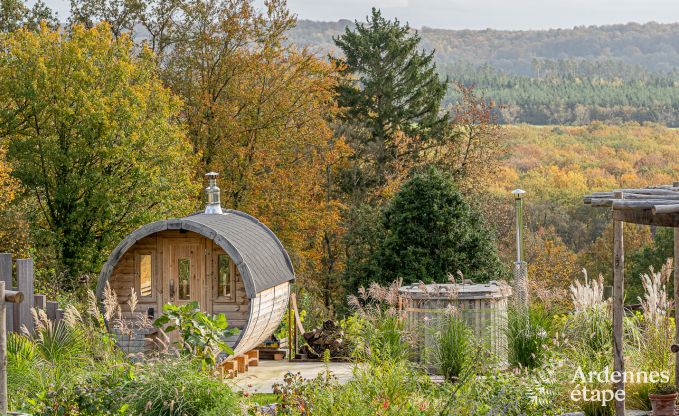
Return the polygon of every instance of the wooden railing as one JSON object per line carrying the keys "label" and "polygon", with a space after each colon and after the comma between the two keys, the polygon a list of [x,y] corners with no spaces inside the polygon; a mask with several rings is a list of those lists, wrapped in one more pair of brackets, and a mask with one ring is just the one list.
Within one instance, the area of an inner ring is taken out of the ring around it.
{"label": "wooden railing", "polygon": [[33,316],[31,308],[42,309],[50,320],[55,321],[60,321],[63,317],[63,310],[59,308],[57,302],[47,301],[45,294],[34,294],[34,263],[32,259],[16,259],[16,279],[13,278],[13,263],[12,254],[8,253],[0,253],[0,281],[5,282],[5,290],[15,290],[21,292],[24,297],[22,302],[15,304],[8,304],[6,314],[6,327],[8,332],[20,332],[22,327],[24,327],[31,332],[34,327]]}

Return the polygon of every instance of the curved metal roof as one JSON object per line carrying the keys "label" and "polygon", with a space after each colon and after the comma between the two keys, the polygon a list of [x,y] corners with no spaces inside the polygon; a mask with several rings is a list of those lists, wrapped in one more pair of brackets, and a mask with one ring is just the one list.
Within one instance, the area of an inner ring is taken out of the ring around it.
{"label": "curved metal roof", "polygon": [[214,241],[218,245],[231,257],[241,274],[248,298],[255,298],[258,293],[287,281],[295,280],[294,270],[288,254],[277,237],[267,226],[248,214],[234,210],[225,210],[223,214],[206,214],[202,212],[177,219],[161,220],[145,225],[131,233],[114,249],[101,271],[97,287],[97,297],[101,298],[106,284],[119,260],[139,240],[152,234],[166,230],[183,230],[195,232]]}

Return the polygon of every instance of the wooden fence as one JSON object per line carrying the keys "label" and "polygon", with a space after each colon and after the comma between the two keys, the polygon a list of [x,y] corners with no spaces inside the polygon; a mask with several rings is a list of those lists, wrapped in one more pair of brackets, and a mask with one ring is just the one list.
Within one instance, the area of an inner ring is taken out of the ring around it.
{"label": "wooden fence", "polygon": [[7,304],[6,323],[7,332],[20,332],[22,327],[32,331],[34,327],[33,316],[31,308],[42,309],[50,320],[55,321],[60,321],[63,317],[63,310],[58,308],[58,302],[47,301],[45,294],[34,294],[34,263],[32,259],[16,259],[16,280],[13,276],[13,263],[12,254],[8,253],[0,253],[0,281],[4,281],[6,290],[17,290],[23,293],[24,299],[20,304]]}

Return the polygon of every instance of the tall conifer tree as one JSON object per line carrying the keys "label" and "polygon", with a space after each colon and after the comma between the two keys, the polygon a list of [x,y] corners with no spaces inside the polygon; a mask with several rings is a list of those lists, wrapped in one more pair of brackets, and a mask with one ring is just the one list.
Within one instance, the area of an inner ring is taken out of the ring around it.
{"label": "tall conifer tree", "polygon": [[[354,29],[347,28],[344,34],[333,40],[345,56],[334,60],[348,80],[337,88],[339,105],[344,108],[344,121],[348,124],[357,162],[360,178],[352,179],[352,187],[357,188],[383,185],[389,174],[390,164],[402,157],[414,157],[432,141],[444,139],[448,125],[448,115],[440,115],[440,105],[447,89],[447,80],[440,79],[433,61],[433,52],[419,50],[420,36],[407,25],[403,25],[396,19],[392,21],[385,19],[378,9],[373,8],[366,24],[357,22]],[[401,149],[398,145],[399,134],[418,139],[410,142],[417,148]]]}

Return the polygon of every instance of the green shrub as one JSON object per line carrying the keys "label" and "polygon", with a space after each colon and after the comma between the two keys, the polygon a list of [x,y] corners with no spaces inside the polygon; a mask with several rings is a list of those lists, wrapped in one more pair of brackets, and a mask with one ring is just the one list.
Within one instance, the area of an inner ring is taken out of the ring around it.
{"label": "green shrub", "polygon": [[[89,295],[88,306],[82,312],[70,305],[66,308],[63,320],[57,323],[49,322],[41,311],[36,313],[36,330],[29,336],[10,334],[8,338],[8,356],[10,409],[21,410],[37,415],[83,415],[102,416],[130,414],[137,415],[189,415],[194,416],[238,414],[238,402],[230,388],[201,369],[206,363],[202,358],[192,359],[165,356],[133,365],[124,358],[123,354],[115,349],[115,338],[107,331],[93,295]],[[225,320],[205,318],[194,314],[177,314],[178,326],[194,349],[207,348],[214,333],[208,333],[203,339],[198,336],[211,331],[222,334],[226,326]]]}
{"label": "green shrub", "polygon": [[399,361],[405,359],[410,355],[411,351],[410,345],[405,338],[403,320],[398,316],[385,313],[376,321],[371,325],[364,326],[364,336],[372,358],[378,361]]}
{"label": "green shrub", "polygon": [[9,389],[9,397],[14,401],[24,393],[32,390],[31,386],[35,380],[34,373],[36,368],[37,354],[34,343],[26,337],[15,333],[8,333],[7,344],[7,378]]}
{"label": "green shrub", "polygon": [[596,401],[580,401],[581,405],[580,409],[584,414],[586,416],[613,416],[615,412],[615,407],[610,402],[605,406],[602,405],[601,402]]}
{"label": "green shrub", "polygon": [[661,383],[656,383],[653,387],[650,392],[651,394],[664,395],[673,394],[677,392],[677,389],[675,385],[670,383],[666,383],[660,382]]}
{"label": "green shrub", "polygon": [[652,411],[649,395],[654,387],[652,383],[625,383],[626,399],[626,405],[628,408]]}
{"label": "green shrub", "polygon": [[9,378],[9,394],[12,401],[11,406],[20,408],[24,408],[30,404],[30,399],[38,397],[41,393],[57,390],[70,390],[79,379],[96,367],[96,362],[90,358],[89,352],[82,333],[83,329],[80,325],[70,325],[63,321],[56,323],[50,323],[46,325],[39,325],[30,337],[13,333],[9,338],[8,358]]}
{"label": "green shrub", "polygon": [[437,330],[434,334],[434,344],[429,352],[429,358],[438,371],[446,380],[453,381],[457,380],[465,369],[468,367],[474,345],[474,334],[464,321],[451,313],[442,318],[437,326]]}
{"label": "green shrub", "polygon": [[428,375],[404,360],[399,362],[381,363],[370,362],[356,365],[353,379],[341,386],[334,377],[323,374],[314,379],[306,380],[298,375],[288,374],[282,386],[278,386],[280,414],[326,416],[336,415],[365,416],[437,415],[442,416],[491,415],[516,416],[535,415],[547,416],[564,414],[572,405],[566,393],[567,384],[550,368],[505,372],[492,370],[461,379],[456,383],[445,382],[441,384],[434,384]]}
{"label": "green shrub", "polygon": [[506,330],[508,349],[508,359],[510,364],[516,367],[531,368],[538,368],[545,362],[549,340],[549,335],[551,327],[551,317],[542,309],[538,307],[529,307],[515,306],[509,308]]}
{"label": "green shrub", "polygon": [[82,313],[70,305],[66,308],[63,320],[55,323],[48,320],[42,311],[35,313],[36,328],[31,335],[10,334],[8,338],[8,370],[10,408],[27,411],[36,415],[68,414],[119,415],[124,405],[119,393],[126,380],[130,378],[130,366],[114,348],[113,340],[104,327],[102,317],[91,298],[90,305]]}
{"label": "green shrub", "polygon": [[506,270],[499,258],[493,234],[487,228],[474,208],[466,202],[450,175],[431,167],[405,182],[383,211],[385,235],[377,251],[375,263],[379,266],[378,275],[365,277],[385,284],[401,278],[406,284],[421,281],[425,283],[448,282],[450,275],[460,272],[467,278],[479,282],[502,278],[506,275]]}
{"label": "green shrub", "polygon": [[608,308],[603,306],[598,307],[591,307],[581,311],[573,313],[568,317],[564,328],[564,332],[569,341],[569,343],[592,354],[607,353],[611,351],[612,345],[612,322]]}
{"label": "green shrub", "polygon": [[126,399],[132,414],[155,416],[171,416],[190,415],[197,416],[220,415],[226,416],[239,414],[238,400],[235,395],[226,384],[202,370],[202,361],[192,360],[185,358],[176,358],[156,361],[149,361],[137,366],[135,379],[126,385]]}

